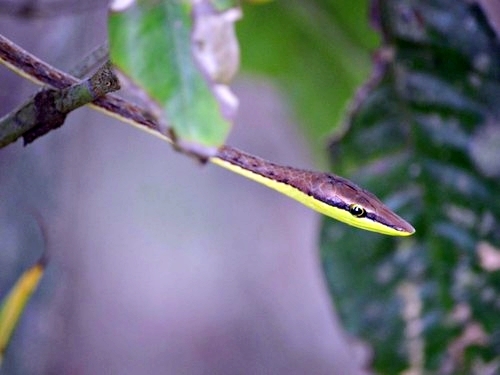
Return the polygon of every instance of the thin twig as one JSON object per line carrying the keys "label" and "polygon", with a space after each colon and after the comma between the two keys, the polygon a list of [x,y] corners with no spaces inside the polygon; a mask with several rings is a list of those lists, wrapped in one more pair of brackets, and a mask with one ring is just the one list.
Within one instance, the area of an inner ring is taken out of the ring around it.
{"label": "thin twig", "polygon": [[[18,74],[40,85],[47,85],[56,89],[63,89],[78,83],[78,79],[53,67],[24,50],[0,34],[0,62]],[[111,94],[108,94],[93,101],[90,106],[106,114],[137,127],[170,143],[170,138],[160,132],[158,124],[151,114],[146,110],[137,105]]]}
{"label": "thin twig", "polygon": [[95,48],[72,68],[69,73],[75,77],[82,79],[87,75],[97,68],[109,61],[109,47],[107,42]]}
{"label": "thin twig", "polygon": [[68,113],[80,107],[93,101],[109,92],[115,91],[119,89],[119,85],[118,80],[111,70],[109,64],[104,64],[92,77],[88,79],[60,90],[49,88],[44,89],[40,91],[24,104],[16,110],[11,112],[0,119],[0,148],[13,142],[23,135],[25,145],[31,142],[52,130],[62,126]]}

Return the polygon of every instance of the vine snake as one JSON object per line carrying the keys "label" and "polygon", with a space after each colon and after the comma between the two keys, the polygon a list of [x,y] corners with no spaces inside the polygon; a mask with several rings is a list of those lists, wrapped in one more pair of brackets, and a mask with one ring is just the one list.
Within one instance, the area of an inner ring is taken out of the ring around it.
{"label": "vine snake", "polygon": [[[377,197],[346,179],[332,174],[308,171],[276,164],[228,146],[222,146],[215,155],[208,160],[212,163],[248,178],[286,195],[323,214],[355,227],[392,236],[408,236],[415,232],[413,227],[383,204]],[[37,58],[0,35],[0,62],[25,77],[36,83],[50,86],[57,89],[61,89],[79,82],[75,77],[62,72]],[[92,102],[90,106],[118,119],[133,125],[171,143],[172,140],[159,131],[158,125],[138,106],[109,94]]]}
{"label": "vine snake", "polygon": [[304,170],[276,164],[244,152],[229,146],[222,146],[216,155],[210,159],[212,163],[262,184],[294,199],[316,211],[350,225],[366,230],[394,236],[408,236],[415,232],[414,228],[407,222],[393,212],[371,193],[361,188],[345,178],[327,173]]}

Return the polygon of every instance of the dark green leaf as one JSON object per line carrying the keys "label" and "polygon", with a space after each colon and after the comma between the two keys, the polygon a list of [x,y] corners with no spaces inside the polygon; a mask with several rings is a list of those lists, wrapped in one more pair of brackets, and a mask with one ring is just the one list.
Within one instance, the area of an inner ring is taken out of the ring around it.
{"label": "dark green leaf", "polygon": [[[500,160],[500,137],[496,136],[500,120],[500,46],[481,9],[471,3],[452,0],[404,1],[380,1],[381,26],[384,38],[393,52],[392,58],[380,62],[376,69],[382,70],[382,76],[372,83],[368,94],[351,115],[348,132],[331,147],[336,173],[349,175],[357,182],[376,193],[400,214],[414,224],[417,231],[413,237],[400,240],[355,231],[328,220],[324,222],[322,237],[323,260],[329,284],[344,320],[349,328],[369,341],[375,347],[375,369],[382,374],[395,374],[416,365],[415,358],[422,358],[422,369],[442,373],[471,374],[480,361],[488,362],[500,354],[500,270],[487,268],[478,249],[485,244],[500,252],[500,180],[495,160]],[[464,333],[476,328],[477,338],[463,341]],[[413,319],[407,315],[407,308],[413,308]],[[411,327],[419,327],[410,338]]]}

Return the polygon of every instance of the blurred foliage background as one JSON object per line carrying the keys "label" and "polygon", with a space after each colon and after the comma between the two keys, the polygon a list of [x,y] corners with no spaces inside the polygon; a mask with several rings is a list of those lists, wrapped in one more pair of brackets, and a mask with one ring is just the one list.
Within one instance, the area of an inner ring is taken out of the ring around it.
{"label": "blurred foliage background", "polygon": [[345,114],[346,106],[358,87],[368,78],[371,67],[370,52],[377,46],[379,39],[377,34],[368,23],[369,2],[365,0],[343,1],[273,1],[260,6],[244,6],[244,19],[237,24],[238,36],[241,44],[242,66],[242,73],[264,75],[278,82],[284,93],[288,97],[295,112],[317,158],[324,161],[326,137],[337,128]]}
{"label": "blurred foliage background", "polygon": [[[497,8],[478,3],[449,0],[408,1],[384,0],[355,3],[344,1],[276,2],[263,8],[249,7],[240,26],[244,71],[270,74],[282,84],[317,155],[323,151],[322,143],[330,134],[329,154],[333,172],[349,177],[374,192],[416,227],[418,233],[410,239],[398,240],[341,226],[328,219],[324,220],[320,242],[324,267],[332,295],[348,329],[367,340],[374,348],[374,370],[384,374],[433,372],[443,374],[493,374],[500,370],[500,273],[500,170],[499,77],[500,69]],[[368,51],[374,52],[373,65],[368,68]],[[375,29],[370,29],[368,18]]]}
{"label": "blurred foliage background", "polygon": [[283,0],[257,5],[244,4],[244,19],[237,24],[242,57],[242,75],[266,77],[276,82],[289,102],[318,163],[324,167],[330,162],[332,172],[349,178],[372,191],[416,227],[417,233],[409,239],[395,239],[361,231],[324,219],[318,243],[329,288],[347,330],[368,342],[373,351],[373,371],[383,374],[493,374],[500,371],[500,241],[500,132],[499,117],[500,63],[498,10],[481,1],[433,0],[360,0],[346,1],[324,0]]}

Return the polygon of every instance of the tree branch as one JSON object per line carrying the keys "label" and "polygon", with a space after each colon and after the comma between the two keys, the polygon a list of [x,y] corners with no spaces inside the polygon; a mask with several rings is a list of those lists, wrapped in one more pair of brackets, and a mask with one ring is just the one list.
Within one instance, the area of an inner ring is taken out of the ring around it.
{"label": "tree branch", "polygon": [[[81,83],[78,79],[53,67],[27,52],[0,34],[0,62],[18,74],[38,84],[47,85],[54,89],[62,90]],[[168,137],[160,132],[158,124],[152,115],[145,109],[111,94],[100,97],[89,103],[90,106],[120,120],[130,124],[150,133],[166,141],[171,141]],[[0,141],[0,147],[4,147],[6,143]],[[0,122],[0,127],[4,126]]]}
{"label": "tree branch", "polygon": [[109,64],[105,64],[90,78],[81,82],[60,90],[48,88],[42,90],[19,108],[0,119],[0,148],[13,142],[22,136],[24,140],[25,145],[44,135],[50,131],[63,125],[67,114],[76,109],[95,100],[109,92],[119,90],[119,84],[117,79],[110,69]]}

